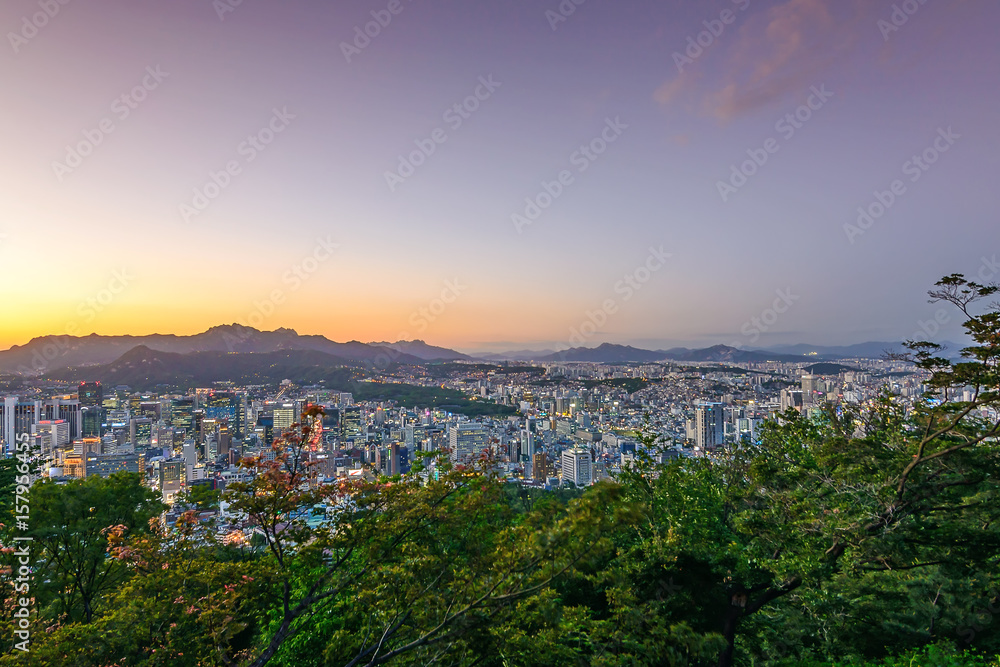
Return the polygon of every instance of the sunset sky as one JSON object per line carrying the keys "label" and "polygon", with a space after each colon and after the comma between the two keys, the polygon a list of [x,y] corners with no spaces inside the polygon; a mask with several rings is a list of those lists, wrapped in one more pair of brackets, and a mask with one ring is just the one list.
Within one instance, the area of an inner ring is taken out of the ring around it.
{"label": "sunset sky", "polygon": [[[37,0],[7,0],[1,5],[0,202],[0,349],[66,330],[102,334],[194,333],[233,321],[363,342],[414,338],[467,351],[565,347],[584,322],[596,321],[586,346],[609,342],[661,347],[683,344],[839,344],[909,338],[942,307],[927,303],[926,290],[952,271],[1000,281],[1000,87],[999,4],[988,0],[937,2],[861,0],[570,1],[547,0],[241,1],[71,0],[49,18]],[[412,174],[398,168],[420,143],[426,148]],[[951,313],[938,338],[954,336],[960,321]],[[859,207],[885,213],[858,228]],[[547,205],[528,225],[528,197]],[[756,155],[745,179],[731,171]]]}

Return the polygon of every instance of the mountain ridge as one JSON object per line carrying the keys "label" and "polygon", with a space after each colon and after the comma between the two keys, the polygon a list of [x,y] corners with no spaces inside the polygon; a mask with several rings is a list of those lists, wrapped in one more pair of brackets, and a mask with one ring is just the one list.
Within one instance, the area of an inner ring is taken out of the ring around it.
{"label": "mountain ridge", "polygon": [[[234,323],[214,326],[199,334],[187,335],[168,334],[130,335],[40,336],[0,352],[0,373],[35,375],[58,368],[107,365],[139,345],[153,350],[179,354],[202,352],[261,353],[288,350],[310,350],[327,353],[348,362],[382,365],[392,362],[414,364],[434,362],[486,360],[493,361],[514,361],[614,363],[663,361],[716,362],[736,363],[762,361],[806,362],[831,361],[854,358],[880,358],[885,351],[902,349],[902,343],[870,342],[846,346],[779,345],[768,348],[739,348],[723,345],[700,348],[677,347],[664,350],[648,350],[633,346],[608,343],[592,348],[579,347],[561,351],[545,350],[522,350],[504,353],[467,354],[420,340],[389,342],[335,342],[321,335],[300,333],[287,327],[264,331]],[[957,347],[955,343],[945,343],[949,347]]]}
{"label": "mountain ridge", "polygon": [[393,362],[418,364],[424,362],[420,358],[394,349],[370,345],[357,341],[342,343],[332,341],[321,335],[301,335],[292,329],[280,328],[273,331],[263,331],[237,324],[215,326],[202,333],[186,336],[166,334],[107,336],[92,334],[85,336],[47,336],[34,338],[26,344],[0,352],[0,372],[35,375],[59,368],[109,364],[136,347],[143,346],[156,351],[180,354],[201,352],[246,353],[274,352],[284,350],[309,350],[323,352],[348,361],[382,364]]}

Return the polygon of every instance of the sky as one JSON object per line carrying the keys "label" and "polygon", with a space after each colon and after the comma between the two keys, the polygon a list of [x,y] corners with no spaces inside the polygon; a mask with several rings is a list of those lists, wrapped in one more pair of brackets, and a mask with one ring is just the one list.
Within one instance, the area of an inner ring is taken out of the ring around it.
{"label": "sky", "polygon": [[1000,4],[987,0],[715,0],[706,2],[581,0],[344,0],[339,2],[239,0],[6,0],[0,7],[0,147],[0,350],[44,334],[194,334],[219,324],[242,323],[269,330],[284,327],[341,341],[421,340],[466,351],[591,347],[608,342],[653,347],[724,344],[752,347],[804,342],[819,345],[956,336],[958,315],[926,298],[935,281],[951,272],[1000,281],[998,208],[1000,44],[995,40]]}

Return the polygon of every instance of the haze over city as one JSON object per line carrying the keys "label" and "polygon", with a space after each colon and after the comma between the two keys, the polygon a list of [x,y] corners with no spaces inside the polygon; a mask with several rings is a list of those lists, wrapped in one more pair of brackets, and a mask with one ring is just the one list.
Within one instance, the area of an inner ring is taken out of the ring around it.
{"label": "haze over city", "polygon": [[[37,1],[11,0],[0,8],[8,44],[0,68],[5,90],[0,161],[0,264],[4,270],[0,349],[48,334],[194,334],[233,321],[266,329],[285,327],[338,340],[387,341],[417,338],[464,351],[552,349],[612,342],[658,349],[676,345],[846,344],[908,338],[938,314],[924,294],[940,276],[959,271],[987,282],[999,276],[995,178],[1000,137],[996,122],[1000,57],[993,45],[1000,6],[987,2],[907,3],[826,0],[675,2],[395,2],[344,3],[181,0],[156,6],[118,1],[61,4],[41,21]],[[940,340],[958,336],[960,321],[952,314],[934,331]]]}

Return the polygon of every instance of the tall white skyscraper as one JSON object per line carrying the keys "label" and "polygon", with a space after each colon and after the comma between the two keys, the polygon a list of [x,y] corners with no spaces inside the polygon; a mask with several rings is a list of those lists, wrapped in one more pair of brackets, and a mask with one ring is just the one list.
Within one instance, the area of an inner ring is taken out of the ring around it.
{"label": "tall white skyscraper", "polygon": [[0,415],[0,439],[3,445],[5,453],[11,453],[15,451],[15,422],[14,417],[16,408],[18,401],[18,397],[5,397]]}
{"label": "tall white skyscraper", "polygon": [[562,468],[562,482],[572,481],[578,486],[586,486],[591,484],[593,480],[592,459],[590,450],[582,448],[567,449],[563,451],[561,460]]}

